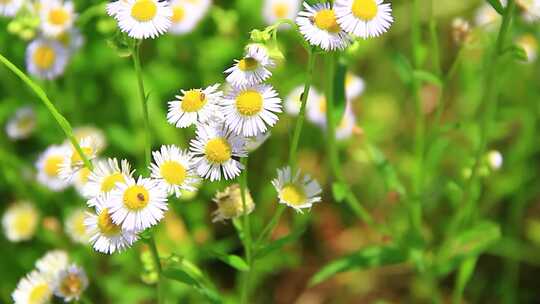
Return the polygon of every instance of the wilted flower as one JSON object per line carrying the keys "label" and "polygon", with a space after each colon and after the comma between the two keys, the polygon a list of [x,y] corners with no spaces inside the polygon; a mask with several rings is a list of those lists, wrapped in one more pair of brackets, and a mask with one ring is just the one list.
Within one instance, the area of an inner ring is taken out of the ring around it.
{"label": "wilted flower", "polygon": [[[217,192],[213,200],[217,204],[218,208],[213,214],[212,222],[222,221],[224,220],[233,219],[244,215],[244,203],[242,197],[241,188],[239,184],[233,184],[221,192]],[[255,206],[252,198],[250,192],[246,189],[244,196],[246,209],[245,209],[247,214],[251,213],[254,209]]]}

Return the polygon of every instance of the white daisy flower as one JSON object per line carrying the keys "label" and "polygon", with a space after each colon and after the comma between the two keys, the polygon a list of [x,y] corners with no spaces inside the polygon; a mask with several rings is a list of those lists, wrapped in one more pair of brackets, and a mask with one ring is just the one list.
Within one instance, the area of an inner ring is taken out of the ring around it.
{"label": "white daisy flower", "polygon": [[[301,100],[302,94],[305,86],[301,85],[292,90],[286,98],[284,104],[285,112],[290,115],[295,116],[299,114],[301,106]],[[309,93],[306,106],[307,106],[316,102],[320,99],[320,95],[315,88],[311,87]]]}
{"label": "white daisy flower", "polygon": [[326,124],[326,119],[327,103],[326,98],[324,95],[320,95],[316,101],[314,102],[308,103],[307,108],[307,114],[308,120],[317,125],[324,127]]}
{"label": "white daisy flower", "polygon": [[96,214],[87,212],[85,221],[85,225],[90,237],[90,242],[96,251],[109,254],[129,248],[138,238],[136,232],[129,230],[123,230],[120,225],[116,225],[112,220],[110,210],[104,206],[109,205],[110,195],[99,196],[95,206],[96,206]]}
{"label": "white daisy flower", "polygon": [[128,179],[132,178],[132,173],[130,165],[127,160],[121,160],[120,166],[116,158],[109,158],[109,159],[96,162],[93,172],[89,175],[87,184],[85,186],[84,191],[84,196],[90,198],[87,203],[90,208],[97,204],[97,198],[102,195],[110,193],[119,183],[125,183]]}
{"label": "white daisy flower", "polygon": [[139,177],[137,181],[132,178],[128,178],[125,183],[119,183],[116,188],[111,193],[108,207],[114,224],[121,225],[123,230],[141,231],[152,226],[157,224],[164,216],[164,212],[168,209],[167,202],[167,191],[158,181],[148,178]]}
{"label": "white daisy flower", "polygon": [[86,167],[82,167],[82,168],[75,172],[73,177],[72,182],[77,192],[84,198],[89,198],[85,196],[85,187],[88,181],[89,175],[91,174],[91,170],[90,169]]}
{"label": "white daisy flower", "polygon": [[54,281],[57,277],[60,272],[68,267],[69,262],[69,258],[67,252],[62,250],[53,250],[49,251],[39,259],[35,262],[36,269],[50,280],[48,281]]}
{"label": "white daisy flower", "polygon": [[365,88],[365,84],[364,80],[360,77],[350,72],[346,74],[345,81],[345,91],[347,100],[352,100],[358,97],[364,92]]}
{"label": "white daisy flower", "polygon": [[24,0],[5,0],[0,2],[0,16],[12,17],[16,15],[19,11],[25,2]]}
{"label": "white daisy flower", "polygon": [[168,146],[162,146],[160,151],[154,151],[153,153],[154,163],[152,163],[150,168],[151,172],[151,177],[159,181],[162,187],[166,189],[169,195],[175,194],[179,198],[181,194],[181,190],[189,191],[193,191],[197,188],[195,186],[198,181],[197,176],[193,168],[193,163],[191,154],[186,150],[182,150],[175,146],[172,145]]}
{"label": "white daisy flower", "polygon": [[263,46],[259,44],[251,44],[246,47],[246,52],[243,59],[239,60],[235,60],[235,65],[225,71],[226,74],[229,74],[226,79],[228,83],[229,83],[236,87],[252,86],[263,82],[270,78],[272,74],[268,69],[274,67],[274,61],[271,59],[267,49]]}
{"label": "white daisy flower", "polygon": [[213,181],[221,180],[222,174],[227,179],[232,179],[240,174],[243,166],[238,160],[238,158],[247,156],[247,152],[245,149],[245,140],[243,136],[236,135],[232,132],[223,124],[211,124],[213,125],[200,124],[196,130],[197,137],[190,142],[190,151],[194,154],[193,162],[199,176],[209,179]]}
{"label": "white daisy flower", "polygon": [[73,27],[76,16],[73,3],[71,1],[55,0],[42,0],[39,7],[40,11],[40,23],[42,32],[49,37],[56,37]]}
{"label": "white daisy flower", "polygon": [[72,28],[67,30],[62,33],[58,36],[55,38],[60,42],[61,42],[64,47],[69,50],[70,54],[74,54],[75,53],[83,46],[84,42],[84,38],[81,33],[79,29],[75,27]]}
{"label": "white daisy flower", "polygon": [[498,151],[494,150],[488,152],[487,157],[488,163],[491,169],[494,170],[498,170],[502,167],[503,163],[503,158],[502,154]]}
{"label": "white daisy flower", "polygon": [[365,39],[373,37],[378,37],[389,29],[394,20],[392,14],[391,3],[383,3],[383,0],[335,0],[334,8],[339,24],[344,31],[352,35]]}
{"label": "white daisy flower", "polygon": [[38,78],[51,80],[63,74],[68,61],[69,54],[67,50],[60,42],[43,38],[37,38],[28,45],[26,52],[26,63],[28,72]]}
{"label": "white daisy flower", "polygon": [[329,3],[322,3],[311,6],[308,3],[304,2],[304,6],[305,10],[301,11],[296,19],[300,31],[305,38],[311,45],[318,46],[326,51],[343,50],[350,44],[351,39],[341,28],[337,22],[336,14]]}
{"label": "white daisy flower", "polygon": [[65,146],[61,146],[53,145],[49,147],[41,154],[36,163],[36,167],[38,172],[37,177],[38,182],[47,187],[51,190],[55,191],[59,191],[63,190],[69,186],[69,183],[62,179],[61,179],[59,175],[60,167],[65,157],[69,152],[68,148]]}
{"label": "white daisy flower", "polygon": [[297,0],[265,0],[263,7],[263,17],[267,25],[272,25],[281,20],[286,19],[293,19],[296,15],[300,9],[301,1]]}
{"label": "white daisy flower", "polygon": [[[237,218],[244,215],[244,203],[242,200],[241,188],[240,188],[239,184],[233,184],[225,189],[223,192],[217,192],[213,200],[217,204],[218,208],[217,210],[213,212],[213,217],[212,222],[216,222],[231,219]],[[254,202],[249,191],[246,191],[244,197],[245,199],[246,213],[249,214],[253,211],[255,207]]]}
{"label": "white daisy flower", "polygon": [[65,220],[65,229],[66,233],[74,243],[87,244],[89,240],[89,235],[84,224],[86,213],[84,209],[80,208],[75,210],[71,212]]}
{"label": "white daisy flower", "polygon": [[[85,166],[82,156],[79,153],[74,146],[71,146],[60,165],[59,173],[59,177],[66,181],[70,182],[77,173],[79,171]],[[96,151],[95,146],[90,138],[85,138],[81,140],[80,139],[79,144],[85,156],[91,161],[96,155]]]}
{"label": "white daisy flower", "polygon": [[170,4],[173,13],[171,19],[172,23],[171,27],[169,31],[174,34],[183,34],[191,32],[195,28],[206,13],[211,2],[207,0],[172,0]]}
{"label": "white daisy flower", "polygon": [[20,280],[16,288],[11,295],[13,300],[15,304],[42,304],[49,303],[52,297],[52,287],[49,282],[47,277],[38,271],[32,271]]}
{"label": "white daisy flower", "polygon": [[271,136],[271,132],[269,131],[265,133],[262,133],[256,136],[248,137],[244,140],[246,140],[245,147],[248,152],[252,152],[256,150]]}
{"label": "white daisy flower", "polygon": [[197,123],[198,122],[205,123],[212,119],[213,116],[221,112],[219,106],[223,94],[219,89],[219,83],[204,89],[193,89],[187,91],[181,90],[182,96],[178,95],[174,97],[178,99],[169,102],[169,107],[167,117],[169,123],[179,128],[185,128]]}
{"label": "white daisy flower", "polygon": [[223,101],[223,112],[225,119],[225,123],[231,130],[237,134],[241,134],[247,137],[258,135],[267,131],[268,126],[273,127],[279,119],[276,113],[282,113],[282,102],[277,93],[270,84],[264,84],[240,88],[234,88]]}
{"label": "white daisy flower", "polygon": [[272,183],[278,193],[279,203],[284,204],[300,212],[305,208],[311,208],[313,204],[321,201],[321,197],[320,195],[322,191],[320,185],[308,175],[301,178],[299,171],[292,175],[290,166],[277,170],[278,174],[277,178],[272,181]]}
{"label": "white daisy flower", "polygon": [[516,4],[520,7],[522,11],[522,15],[525,21],[532,23],[539,20],[540,18],[540,0],[516,0]]}
{"label": "white daisy flower", "polygon": [[[74,128],[73,133],[76,139],[80,141],[86,138],[92,142],[97,154],[103,151],[107,146],[107,140],[103,131],[96,127],[88,125],[90,126],[86,126],[78,127]],[[68,143],[70,142],[65,142]]]}
{"label": "white daisy flower", "polygon": [[137,39],[155,38],[158,36],[167,32],[171,25],[171,18],[173,14],[172,10],[169,5],[169,1],[147,0],[121,0],[108,4],[107,10],[108,14],[114,17],[118,22],[120,29],[131,37]]}
{"label": "white daisy flower", "polygon": [[16,242],[30,240],[35,234],[39,221],[39,211],[30,203],[22,200],[7,208],[2,217],[2,224],[5,236],[9,241]]}
{"label": "white daisy flower", "polygon": [[188,3],[197,8],[194,12],[195,16],[197,16],[197,18],[202,18],[208,11],[213,1],[209,0],[182,0]]}
{"label": "white daisy flower", "polygon": [[537,58],[538,54],[538,42],[534,35],[530,34],[525,34],[517,38],[516,43],[518,46],[522,47],[526,54],[527,58],[527,62],[530,63],[534,62]]}
{"label": "white daisy flower", "polygon": [[[486,26],[491,25],[501,20],[501,17],[499,13],[490,5],[486,3],[485,3],[477,9],[475,17],[475,22],[477,26]],[[506,6],[506,1],[502,0],[501,3],[504,6]]]}
{"label": "white daisy flower", "polygon": [[54,289],[54,293],[57,297],[61,297],[65,302],[78,301],[83,291],[87,288],[88,284],[88,279],[84,269],[74,264],[72,264],[60,272],[58,276],[53,285]]}
{"label": "white daisy flower", "polygon": [[356,117],[350,106],[347,106],[341,121],[337,126],[336,129],[336,138],[340,140],[344,140],[350,138],[353,134],[356,127]]}
{"label": "white daisy flower", "polygon": [[32,107],[28,106],[17,109],[17,110],[12,118],[11,117],[6,125],[6,132],[9,138],[13,140],[18,140],[28,138],[33,132],[35,128],[36,124],[36,115]]}

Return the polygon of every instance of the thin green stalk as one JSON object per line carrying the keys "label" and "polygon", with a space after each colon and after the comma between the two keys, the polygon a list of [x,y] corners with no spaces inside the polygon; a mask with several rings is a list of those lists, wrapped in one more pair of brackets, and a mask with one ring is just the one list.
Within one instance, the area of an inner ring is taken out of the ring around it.
{"label": "thin green stalk", "polygon": [[162,268],[154,236],[151,234],[149,239],[145,240],[148,245],[150,249],[151,255],[154,263],[156,267],[156,270],[158,274],[158,281],[156,285],[158,303],[163,303],[161,288],[162,270]]}
{"label": "thin green stalk", "polygon": [[253,266],[252,247],[251,229],[250,220],[247,208],[246,199],[247,182],[248,166],[248,157],[242,159],[242,164],[244,165],[244,169],[240,178],[241,197],[243,208],[243,227],[245,254],[246,261],[249,267],[243,279],[241,293],[241,303],[248,303],[249,295],[249,284]]}
{"label": "thin green stalk", "polygon": [[140,101],[141,103],[143,117],[143,121],[145,132],[145,159],[145,170],[149,170],[146,168],[150,165],[151,159],[151,134],[150,130],[147,100],[147,96],[145,92],[144,84],[143,79],[143,75],[140,58],[140,46],[142,41],[139,40],[135,42],[132,55],[135,72],[137,76],[137,81]]}
{"label": "thin green stalk", "polygon": [[0,61],[10,70],[15,74],[36,94],[46,107],[65,134],[70,141],[73,146],[80,155],[83,160],[84,164],[88,169],[93,170],[93,165],[80,146],[77,140],[73,134],[72,127],[64,116],[59,112],[51,101],[48,97],[44,90],[35,83],[23,72],[16,66],[7,59],[7,58],[0,54]]}

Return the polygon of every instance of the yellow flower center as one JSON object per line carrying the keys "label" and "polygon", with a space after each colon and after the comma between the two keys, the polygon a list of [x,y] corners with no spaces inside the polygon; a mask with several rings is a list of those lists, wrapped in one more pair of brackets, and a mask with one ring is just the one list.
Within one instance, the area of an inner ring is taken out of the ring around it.
{"label": "yellow flower center", "polygon": [[45,70],[51,68],[54,63],[56,58],[56,54],[54,49],[51,47],[47,45],[40,45],[35,51],[32,58],[35,64],[36,65],[41,69]]}
{"label": "yellow flower center", "polygon": [[56,8],[51,10],[50,11],[48,17],[49,22],[55,25],[60,26],[65,24],[69,19],[69,15],[67,11],[63,8]]}
{"label": "yellow flower center", "polygon": [[87,236],[86,227],[84,223],[85,218],[84,213],[81,213],[75,218],[73,227],[74,231],[77,235],[83,236]]}
{"label": "yellow flower center", "polygon": [[238,63],[238,68],[243,71],[252,71],[256,69],[258,65],[258,61],[256,59],[249,57],[248,57],[241,59]]}
{"label": "yellow flower center", "polygon": [[314,18],[314,22],[317,27],[323,30],[334,33],[338,33],[341,30],[337,22],[336,16],[333,10],[331,9],[323,9],[315,14]]}
{"label": "yellow flower center", "polygon": [[298,206],[303,204],[307,201],[307,197],[303,189],[294,184],[286,184],[281,191],[281,198],[288,203],[294,206]]}
{"label": "yellow flower center", "polygon": [[46,174],[50,177],[54,177],[58,176],[58,171],[63,160],[63,156],[51,156],[45,160],[44,166],[44,170]]}
{"label": "yellow flower center", "polygon": [[43,303],[48,296],[50,292],[48,285],[45,283],[41,283],[43,284],[36,285],[32,290],[30,293],[29,298],[29,304],[32,304]]}
{"label": "yellow flower center", "polygon": [[186,13],[184,7],[181,5],[177,5],[173,7],[173,14],[171,19],[173,23],[177,23],[183,20],[185,16]]}
{"label": "yellow flower center", "polygon": [[17,127],[21,130],[27,130],[33,128],[35,124],[35,118],[32,116],[25,116],[23,117],[17,121]]}
{"label": "yellow flower center", "polygon": [[248,90],[239,94],[236,99],[236,106],[238,111],[241,115],[248,116],[252,116],[258,114],[262,110],[263,106],[263,96],[259,92],[252,90]]}
{"label": "yellow flower center", "polygon": [[378,7],[375,1],[376,0],[354,0],[353,4],[352,5],[352,12],[354,16],[365,21],[369,21],[376,17],[378,12]]}
{"label": "yellow flower center", "polygon": [[24,213],[18,215],[15,219],[13,224],[14,228],[17,232],[19,234],[23,236],[27,236],[31,235],[34,229],[35,225],[35,218],[34,214],[30,213],[29,211],[25,211]]}
{"label": "yellow flower center", "polygon": [[[83,161],[81,156],[79,152],[78,151],[74,149],[72,155],[71,159],[72,163],[80,163]],[[93,149],[89,147],[81,147],[82,151],[86,157],[88,157],[92,155],[93,151]]]}
{"label": "yellow flower center", "polygon": [[182,100],[182,102],[181,107],[184,112],[196,112],[203,108],[207,101],[206,95],[200,90],[190,90],[185,93],[185,94]]}
{"label": "yellow flower center", "polygon": [[208,141],[205,147],[205,155],[208,160],[213,163],[217,163],[219,164],[223,163],[227,161],[231,158],[232,154],[231,146],[229,144],[225,139],[221,138],[215,138]]}
{"label": "yellow flower center", "polygon": [[88,180],[88,178],[91,172],[91,170],[85,167],[79,171],[79,180],[82,184],[86,184]]}
{"label": "yellow flower center", "polygon": [[61,292],[61,294],[71,296],[80,294],[82,286],[82,282],[80,278],[77,274],[68,274],[63,280],[60,285],[59,288]]}
{"label": "yellow flower center", "polygon": [[109,214],[108,209],[109,208],[104,208],[100,214],[99,213],[97,224],[99,229],[101,233],[102,234],[106,236],[112,236],[117,235],[119,234],[121,230],[120,226],[114,224]]}
{"label": "yellow flower center", "polygon": [[101,184],[101,191],[106,193],[109,192],[115,187],[117,183],[121,183],[125,182],[124,176],[121,172],[116,172],[104,178]]}
{"label": "yellow flower center", "polygon": [[324,97],[319,100],[319,111],[322,113],[326,113],[327,109],[326,98],[325,99]]}
{"label": "yellow flower center", "polygon": [[157,7],[156,3],[152,0],[137,0],[133,6],[131,10],[131,16],[135,19],[140,22],[147,22],[153,20],[157,13]]}
{"label": "yellow flower center", "polygon": [[289,10],[289,6],[285,3],[277,3],[273,5],[272,9],[274,14],[277,18],[282,19],[286,18],[288,15]]}
{"label": "yellow flower center", "polygon": [[181,185],[185,179],[187,174],[186,170],[183,165],[177,162],[173,161],[169,161],[163,163],[160,167],[160,173],[164,180],[170,184],[177,185]]}
{"label": "yellow flower center", "polygon": [[138,185],[134,185],[125,190],[123,200],[125,207],[132,211],[136,211],[144,208],[148,205],[149,201],[149,195],[148,190],[143,187]]}

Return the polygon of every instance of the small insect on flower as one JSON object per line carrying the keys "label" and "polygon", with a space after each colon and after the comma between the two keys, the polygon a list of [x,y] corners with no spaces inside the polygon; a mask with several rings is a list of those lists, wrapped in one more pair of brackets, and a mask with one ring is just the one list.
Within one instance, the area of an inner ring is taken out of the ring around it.
{"label": "small insect on flower", "polygon": [[192,32],[197,25],[207,12],[210,5],[210,0],[172,0],[170,3],[171,8],[173,13],[171,18],[172,24],[170,29],[170,33],[177,34],[183,34],[187,33]]}
{"label": "small insect on flower", "polygon": [[109,254],[129,248],[138,238],[136,232],[131,230],[123,230],[120,225],[115,224],[112,220],[109,209],[105,206],[109,205],[110,195],[106,194],[98,197],[95,207],[96,207],[96,214],[88,212],[86,214],[85,225],[90,237],[89,241],[93,246],[96,251]]}
{"label": "small insect on flower", "polygon": [[389,30],[394,20],[392,14],[391,4],[387,3],[383,3],[383,0],[336,0],[334,9],[340,25],[346,33],[365,39],[373,37],[377,37]]}
{"label": "small insect on flower", "polygon": [[364,80],[360,77],[352,73],[347,73],[345,79],[345,85],[346,99],[350,101],[357,98],[362,95],[365,89],[365,84]]}
{"label": "small insect on flower", "polygon": [[52,250],[45,253],[41,258],[36,261],[35,265],[37,269],[42,274],[48,278],[51,282],[55,280],[58,276],[61,271],[66,269],[69,263],[69,258],[67,252],[62,250]]}
{"label": "small insect on flower", "polygon": [[241,134],[247,137],[256,136],[267,131],[268,126],[273,127],[279,119],[276,113],[282,113],[282,102],[277,93],[271,85],[265,84],[239,88],[233,88],[231,92],[223,99],[223,112],[225,119],[225,124],[235,133],[239,135]]}
{"label": "small insect on flower", "polygon": [[22,201],[14,204],[7,209],[3,215],[2,220],[2,224],[5,236],[9,241],[16,242],[25,241],[31,239],[34,235],[38,225],[39,219],[39,214],[35,207],[30,202]]}
{"label": "small insect on flower", "polygon": [[54,287],[54,294],[59,297],[63,299],[65,302],[78,301],[81,295],[88,286],[88,279],[84,269],[74,264],[72,264],[64,270],[60,271],[53,285]]}
{"label": "small insect on flower", "polygon": [[295,0],[265,0],[263,7],[263,16],[265,21],[267,25],[271,25],[281,20],[286,19],[293,19],[296,15],[300,8],[301,1]]}
{"label": "small insect on flower", "polygon": [[52,145],[45,150],[39,157],[36,163],[36,167],[38,172],[37,177],[38,182],[47,187],[53,191],[59,191],[63,190],[69,186],[69,183],[59,177],[60,166],[68,152],[68,148],[65,146]]}
{"label": "small insect on flower", "polygon": [[73,27],[76,16],[74,12],[74,6],[71,1],[55,0],[41,0],[39,7],[41,29],[45,36],[50,37],[56,37]]}
{"label": "small insect on flower", "polygon": [[232,132],[222,123],[213,123],[211,124],[202,124],[198,125],[195,139],[191,140],[190,145],[190,150],[193,154],[194,165],[199,176],[214,181],[221,180],[222,174],[227,179],[232,179],[239,175],[244,166],[237,159],[248,155],[245,149],[245,138]]}
{"label": "small insect on flower", "polygon": [[240,60],[235,60],[235,65],[226,70],[225,73],[228,74],[226,81],[235,87],[251,86],[262,83],[273,75],[268,69],[274,67],[274,62],[271,58],[268,51],[265,46],[258,44],[251,44],[246,47],[246,51],[243,58]]}
{"label": "small insect on flower", "polygon": [[132,177],[132,173],[129,162],[122,159],[119,166],[117,158],[108,158],[110,159],[98,161],[94,166],[93,172],[89,175],[87,184],[85,185],[84,192],[85,197],[89,198],[87,203],[89,207],[95,206],[97,197],[111,192],[116,187],[118,183],[123,183],[127,180]]}
{"label": "small insect on flower", "polygon": [[278,174],[277,178],[272,181],[272,183],[278,193],[279,203],[284,204],[300,212],[305,208],[311,208],[313,204],[321,201],[321,197],[320,195],[322,191],[320,185],[308,175],[305,175],[302,179],[299,171],[292,175],[290,166],[277,170]]}
{"label": "small insect on flower", "polygon": [[179,95],[175,96],[177,100],[169,101],[169,107],[167,117],[169,123],[179,128],[185,128],[197,123],[205,123],[212,119],[212,117],[220,113],[220,105],[223,94],[219,89],[219,84],[215,84],[204,89],[192,89],[187,91],[181,90],[182,96]]}
{"label": "small insect on flower", "polygon": [[25,2],[24,0],[3,0],[5,1],[0,1],[0,16],[12,17],[16,15],[19,11]]}
{"label": "small insect on flower", "polygon": [[[60,165],[59,173],[59,177],[66,181],[70,182],[77,173],[79,171],[84,168],[85,164],[81,155],[74,146],[71,146]],[[85,138],[81,140],[80,139],[79,144],[84,154],[88,160],[94,159],[96,155],[96,150],[95,146],[93,142],[90,138]]]}
{"label": "small insect on flower", "polygon": [[38,78],[52,80],[63,74],[68,61],[69,54],[67,50],[60,42],[43,38],[37,38],[28,45],[26,52],[26,63],[28,72]]}
{"label": "small insect on flower", "polygon": [[311,45],[318,46],[325,51],[343,50],[350,44],[351,40],[349,36],[342,30],[337,21],[336,14],[329,3],[322,3],[311,6],[306,2],[303,3],[305,10],[299,13],[296,21],[302,34]]}
{"label": "small insect on flower", "polygon": [[87,244],[89,240],[89,235],[84,224],[86,213],[84,209],[77,209],[72,211],[65,220],[65,229],[66,233],[74,243]]}
{"label": "small insect on flower", "polygon": [[[301,102],[302,94],[304,90],[304,86],[298,86],[290,92],[285,101],[285,111],[287,114],[295,116],[299,114],[301,107]],[[317,102],[320,98],[320,94],[316,89],[312,87],[309,91],[306,107],[310,104]]]}
{"label": "small insect on flower", "polygon": [[198,178],[193,168],[193,162],[191,154],[187,151],[182,150],[174,145],[162,146],[160,151],[154,151],[153,153],[154,163],[152,163],[150,168],[151,172],[151,177],[157,180],[167,191],[169,195],[176,195],[176,197],[180,197],[182,190],[189,191],[195,191]]}
{"label": "small insect on flower", "polygon": [[18,140],[27,138],[32,134],[35,129],[36,123],[36,116],[33,108],[29,106],[25,106],[18,109],[17,110],[12,118],[8,122],[6,125],[6,132],[9,138],[13,140]]}
{"label": "small insect on flower", "polygon": [[168,209],[167,202],[167,190],[161,186],[159,182],[153,179],[140,177],[136,180],[130,177],[123,183],[119,183],[116,188],[112,192],[106,206],[110,213],[114,224],[121,225],[123,230],[140,231],[157,224],[164,216],[164,212]]}
{"label": "small insect on flower", "polygon": [[20,280],[12,294],[12,298],[15,304],[42,304],[49,303],[52,297],[52,287],[47,277],[38,271],[32,271]]}
{"label": "small insect on flower", "polygon": [[162,34],[166,33],[169,29],[171,25],[171,19],[173,15],[173,11],[169,5],[169,1],[147,0],[120,0],[108,4],[107,9],[107,13],[116,19],[122,32],[127,33],[131,38],[140,39],[155,38]]}
{"label": "small insect on flower", "polygon": [[[221,192],[217,192],[213,200],[217,205],[218,209],[213,213],[213,217],[212,222],[216,222],[226,220],[233,219],[244,215],[244,203],[242,199],[242,195],[241,190],[239,184],[233,184]],[[250,193],[247,189],[244,196],[245,200],[246,214],[250,214],[254,210],[255,206],[252,198]]]}

